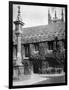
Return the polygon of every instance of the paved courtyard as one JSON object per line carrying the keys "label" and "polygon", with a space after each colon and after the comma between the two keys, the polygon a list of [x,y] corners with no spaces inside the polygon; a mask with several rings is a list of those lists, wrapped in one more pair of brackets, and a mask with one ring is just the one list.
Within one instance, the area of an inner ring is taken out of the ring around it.
{"label": "paved courtyard", "polygon": [[26,75],[22,78],[25,78],[19,81],[13,81],[13,86],[17,86],[24,85],[24,86],[27,85],[31,85],[35,84],[33,85],[38,84],[45,84],[58,83],[64,83],[65,81],[65,73],[60,73],[62,74],[53,74],[47,75],[49,74],[45,75],[47,74],[38,74]]}

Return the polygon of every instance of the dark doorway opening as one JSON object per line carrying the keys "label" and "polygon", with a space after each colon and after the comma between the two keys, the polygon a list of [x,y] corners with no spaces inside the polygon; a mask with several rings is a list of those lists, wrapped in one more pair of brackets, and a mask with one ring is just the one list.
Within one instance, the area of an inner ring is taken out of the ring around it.
{"label": "dark doorway opening", "polygon": [[39,60],[35,60],[33,63],[33,72],[35,73],[39,73],[39,72],[41,68],[41,62]]}

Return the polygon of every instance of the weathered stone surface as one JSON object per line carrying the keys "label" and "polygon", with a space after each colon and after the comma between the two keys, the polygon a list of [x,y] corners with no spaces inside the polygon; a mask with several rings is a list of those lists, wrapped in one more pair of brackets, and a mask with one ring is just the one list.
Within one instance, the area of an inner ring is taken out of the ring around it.
{"label": "weathered stone surface", "polygon": [[21,47],[21,48],[22,60],[22,62],[25,57],[25,48],[23,44]]}
{"label": "weathered stone surface", "polygon": [[24,74],[27,75],[33,73],[32,69],[33,71],[33,67],[30,61],[28,60],[24,60]]}

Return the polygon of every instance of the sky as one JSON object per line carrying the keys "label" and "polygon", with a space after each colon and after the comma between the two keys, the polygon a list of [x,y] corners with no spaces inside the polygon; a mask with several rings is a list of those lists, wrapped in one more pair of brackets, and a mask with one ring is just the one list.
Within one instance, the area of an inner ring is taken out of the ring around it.
{"label": "sky", "polygon": [[[26,27],[38,26],[38,25],[47,25],[48,24],[48,8],[50,11],[52,18],[54,17],[54,12],[55,12],[55,9],[57,13],[57,16],[58,18],[61,18],[61,10],[62,8],[59,7],[59,8],[58,7],[48,7],[48,6],[32,6],[32,5],[19,5],[20,7],[22,21],[24,22],[24,26],[23,26],[25,28]],[[15,21],[17,19],[17,13],[18,13],[18,5],[16,4],[13,5],[13,21]],[[15,28],[15,25],[13,24],[13,30]],[[63,9],[63,10],[65,10]],[[65,12],[65,11],[64,11]],[[65,13],[64,13],[65,14]]]}

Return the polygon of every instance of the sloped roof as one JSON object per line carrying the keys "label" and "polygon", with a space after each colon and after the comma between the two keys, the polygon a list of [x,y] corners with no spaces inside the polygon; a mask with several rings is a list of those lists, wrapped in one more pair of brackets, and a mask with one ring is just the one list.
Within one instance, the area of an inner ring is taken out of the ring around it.
{"label": "sloped roof", "polygon": [[[44,41],[49,41],[54,40],[56,32],[57,33],[58,33],[57,37],[59,38],[57,39],[65,39],[65,23],[52,23],[52,24],[37,26],[33,27],[23,28],[22,33],[22,43],[32,43]],[[13,42],[16,43],[17,43],[16,35],[15,34],[15,30],[13,33]]]}

